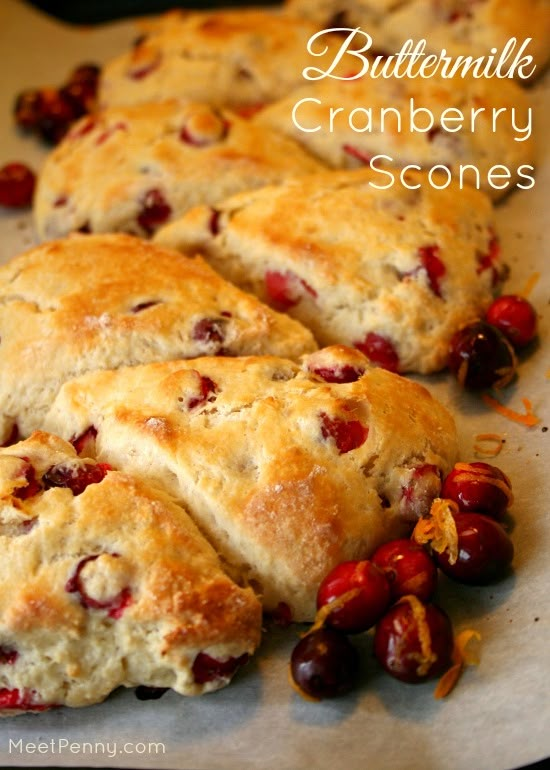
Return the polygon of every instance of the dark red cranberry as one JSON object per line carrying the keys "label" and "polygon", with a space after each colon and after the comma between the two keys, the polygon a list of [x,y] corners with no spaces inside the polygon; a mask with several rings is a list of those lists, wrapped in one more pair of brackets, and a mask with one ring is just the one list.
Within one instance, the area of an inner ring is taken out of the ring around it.
{"label": "dark red cranberry", "polygon": [[388,607],[390,602],[390,587],[384,573],[369,560],[343,562],[336,566],[324,579],[320,585],[317,595],[317,609],[324,607],[330,608],[331,603],[335,607],[326,618],[326,624],[346,633],[359,633],[367,630],[375,624]]}
{"label": "dark red cranberry", "polygon": [[151,700],[158,700],[167,692],[169,688],[161,687],[153,687],[140,685],[135,688],[135,695],[137,699],[142,701]]}
{"label": "dark red cranberry", "polygon": [[486,316],[487,322],[499,329],[515,348],[523,348],[533,340],[537,334],[537,313],[529,301],[517,295],[504,295],[493,301],[488,310]]}
{"label": "dark red cranberry", "polygon": [[74,120],[80,116],[71,99],[58,90],[52,89],[43,89],[41,93],[41,101],[40,112],[37,129],[42,138],[50,144],[57,144],[65,136]]}
{"label": "dark red cranberry", "polygon": [[5,207],[14,208],[23,208],[31,205],[35,187],[36,177],[32,170],[22,163],[16,162],[5,164],[0,170],[0,205]]}
{"label": "dark red cranberry", "polygon": [[366,441],[369,431],[368,427],[356,420],[351,420],[347,421],[339,418],[331,418],[325,413],[320,413],[322,437],[326,439],[332,438],[335,442],[340,455],[358,448]]}
{"label": "dark red cranberry", "polygon": [[379,547],[372,556],[372,561],[385,575],[389,584],[392,600],[394,601],[406,595],[413,595],[425,602],[431,598],[437,585],[437,568],[433,560],[425,549],[410,539],[403,538],[391,541]]}
{"label": "dark red cranberry", "polygon": [[215,382],[208,377],[200,376],[200,394],[189,399],[187,406],[188,409],[193,409],[206,403],[206,402],[215,400],[215,394],[217,391],[217,386]]}
{"label": "dark red cranberry", "polygon": [[418,250],[422,266],[426,270],[430,287],[433,292],[436,296],[441,297],[441,281],[446,273],[446,268],[440,257],[440,250],[438,245],[421,246]]}
{"label": "dark red cranberry", "polygon": [[458,542],[458,556],[455,564],[450,564],[447,551],[440,554],[435,554],[436,561],[441,570],[452,579],[462,583],[473,585],[483,585],[502,578],[507,572],[513,559],[514,553],[513,543],[500,524],[491,518],[477,513],[458,513],[454,518],[457,530]]}
{"label": "dark red cranberry", "polygon": [[344,144],[342,148],[346,154],[357,159],[362,163],[366,165],[369,165],[372,159],[373,155],[366,152],[352,145],[348,144]]}
{"label": "dark red cranberry", "polygon": [[70,489],[74,496],[80,495],[91,484],[99,483],[105,478],[107,471],[112,469],[108,464],[99,463],[94,465],[90,464],[86,464],[80,467],[75,467],[60,465],[51,467],[44,475],[42,480],[46,488],[58,487]]}
{"label": "dark red cranberry", "polygon": [[295,305],[304,297],[304,291],[308,293],[313,297],[317,297],[317,292],[304,280],[291,271],[281,272],[268,270],[265,274],[265,289],[271,303],[276,309],[282,310],[286,310]]}
{"label": "dark red cranberry", "polygon": [[511,345],[499,330],[484,321],[477,321],[469,324],[455,333],[450,342],[449,348],[448,367],[455,376],[462,387],[472,390],[494,387],[498,388],[503,387],[513,379],[516,368],[516,359]]}
{"label": "dark red cranberry", "polygon": [[399,368],[399,358],[396,350],[393,344],[386,338],[374,332],[369,332],[363,341],[353,343],[355,347],[367,356],[372,362],[389,371],[393,372],[397,372]]}
{"label": "dark red cranberry", "polygon": [[151,235],[157,228],[163,224],[171,217],[172,210],[160,189],[155,188],[146,192],[141,201],[141,210],[137,218],[137,222],[147,235]]}
{"label": "dark red cranberry", "polygon": [[192,665],[192,669],[194,680],[197,684],[203,684],[220,680],[230,680],[238,668],[246,663],[250,656],[246,653],[236,658],[231,657],[223,661],[218,660],[203,652],[199,652]]}
{"label": "dark red cranberry", "polygon": [[424,604],[415,597],[403,598],[387,612],[377,625],[374,640],[374,650],[376,657],[384,669],[395,678],[408,683],[419,683],[429,678],[442,674],[450,665],[454,643],[452,625],[446,613],[434,604]]}
{"label": "dark red cranberry", "polygon": [[[65,586],[66,593],[78,593],[80,598],[80,603],[82,607],[89,609],[99,609],[108,610],[108,617],[116,619],[120,618],[124,611],[132,602],[131,592],[129,588],[125,588],[116,596],[106,600],[102,601],[97,600],[87,594],[81,579],[81,573],[83,569],[88,563],[97,559],[101,554],[95,554],[83,558],[78,563],[73,574],[68,580]],[[109,554],[113,558],[118,558],[118,554]]]}
{"label": "dark red cranberry", "polygon": [[31,131],[37,130],[41,111],[42,98],[41,93],[38,89],[31,89],[21,92],[17,97],[13,109],[15,120],[18,126],[26,130]]}
{"label": "dark red cranberry", "polygon": [[316,375],[325,381],[331,383],[349,383],[357,381],[364,373],[364,369],[350,365],[342,365],[336,364],[331,367],[314,367],[310,370]]}
{"label": "dark red cranberry", "polygon": [[211,215],[209,221],[209,229],[212,235],[215,236],[220,233],[220,221],[221,211],[211,208]]}
{"label": "dark red cranberry", "polygon": [[95,452],[95,443],[97,436],[97,429],[93,426],[91,426],[82,433],[77,436],[73,436],[70,440],[78,455],[85,456],[93,456]]}
{"label": "dark red cranberry", "polygon": [[67,84],[62,88],[62,92],[71,100],[80,114],[85,114],[91,111],[95,107],[100,73],[100,67],[94,64],[83,64],[74,69],[70,76]]}
{"label": "dark red cranberry", "polygon": [[105,143],[108,139],[116,133],[120,131],[125,131],[128,129],[128,125],[123,121],[119,121],[112,125],[107,128],[101,133],[99,135],[95,141],[96,146],[100,146]]}
{"label": "dark red cranberry", "polygon": [[225,338],[225,326],[226,322],[224,319],[210,318],[203,318],[195,324],[191,333],[192,339],[202,342],[209,343],[222,343]]}
{"label": "dark red cranberry", "polygon": [[25,461],[26,465],[24,472],[25,478],[27,482],[25,486],[16,488],[12,493],[13,496],[21,500],[26,500],[32,498],[42,490],[42,485],[36,478],[36,473],[34,468],[27,458],[20,458]]}
{"label": "dark red cranberry", "polygon": [[479,275],[488,270],[490,270],[492,275],[491,285],[495,287],[501,279],[501,275],[498,269],[498,264],[500,260],[501,249],[498,237],[491,231],[487,252],[483,254],[478,255],[478,261],[477,274]]}
{"label": "dark red cranberry", "polygon": [[15,650],[3,647],[0,646],[0,665],[10,665],[14,664],[19,656],[19,653]]}
{"label": "dark red cranberry", "polygon": [[290,668],[292,678],[301,691],[312,698],[319,699],[338,697],[349,692],[356,682],[359,670],[359,656],[356,649],[344,634],[332,628],[322,628],[307,634],[294,647],[291,657]]}
{"label": "dark red cranberry", "polygon": [[5,709],[9,709],[27,711],[44,711],[57,705],[55,704],[47,704],[41,703],[38,699],[37,693],[33,690],[24,689],[23,691],[16,689],[0,688],[0,710]]}
{"label": "dark red cranberry", "polygon": [[498,468],[489,464],[481,462],[468,463],[457,464],[444,480],[441,493],[441,497],[452,500],[457,504],[461,512],[474,512],[483,514],[501,520],[512,500],[512,492],[511,483],[507,476]]}

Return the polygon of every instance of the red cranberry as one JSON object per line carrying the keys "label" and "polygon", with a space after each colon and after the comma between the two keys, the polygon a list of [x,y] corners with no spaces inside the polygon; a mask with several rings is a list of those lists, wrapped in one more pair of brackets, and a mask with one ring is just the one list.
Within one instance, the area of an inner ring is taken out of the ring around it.
{"label": "red cranberry", "polygon": [[331,418],[325,413],[321,413],[321,432],[324,439],[333,438],[340,454],[343,454],[358,448],[366,441],[369,431],[367,427],[357,420],[346,421],[339,418]]}
{"label": "red cranberry", "polygon": [[503,387],[511,381],[514,376],[516,368],[516,359],[512,348],[502,333],[497,329],[484,321],[477,321],[467,325],[455,333],[450,341],[449,350],[448,366],[450,370],[456,377],[460,385],[467,389],[476,390],[493,387],[499,388]]}
{"label": "red cranberry", "polygon": [[38,89],[31,89],[21,92],[17,97],[13,109],[15,120],[18,126],[26,130],[33,131],[37,130],[41,111],[42,98],[41,93]]}
{"label": "red cranberry", "polygon": [[456,525],[458,541],[458,557],[454,564],[450,563],[447,551],[435,554],[436,561],[441,570],[451,578],[459,582],[472,585],[484,585],[500,578],[505,575],[513,559],[514,553],[513,543],[500,524],[491,518],[477,513],[459,513],[453,517]]}
{"label": "red cranberry", "polygon": [[61,89],[64,95],[68,97],[73,103],[79,114],[85,114],[92,111],[95,106],[100,73],[100,68],[94,64],[84,64],[79,66],[72,72],[66,85]]}
{"label": "red cranberry", "polygon": [[43,139],[51,144],[58,144],[68,131],[70,126],[79,115],[72,101],[59,90],[51,89],[43,89],[41,93],[41,101],[39,118],[37,127],[39,133]]}
{"label": "red cranberry", "polygon": [[47,488],[58,487],[70,489],[74,496],[80,495],[91,484],[99,483],[104,479],[107,472],[111,467],[107,464],[99,463],[94,465],[88,464],[78,468],[62,465],[54,466],[45,473],[42,480]]}
{"label": "red cranberry", "polygon": [[36,478],[36,474],[35,470],[26,457],[20,459],[25,460],[26,464],[24,473],[27,483],[25,486],[16,488],[12,494],[15,497],[22,500],[26,500],[32,498],[42,490],[42,486]]}
{"label": "red cranberry", "polygon": [[5,207],[16,208],[23,208],[31,205],[35,187],[36,177],[32,170],[24,164],[17,162],[13,162],[5,165],[0,169],[0,205]]}
{"label": "red cranberry", "polygon": [[192,665],[192,669],[194,680],[197,684],[203,684],[220,680],[230,680],[238,668],[246,663],[250,656],[246,653],[236,658],[232,656],[223,661],[218,660],[203,652],[199,652]]}
{"label": "red cranberry", "polygon": [[359,670],[359,656],[357,651],[344,634],[332,628],[322,628],[305,635],[293,649],[290,665],[291,675],[298,688],[307,695],[315,699],[332,698],[342,695],[350,691],[356,682]]}
{"label": "red cranberry", "polygon": [[436,296],[441,297],[441,279],[446,275],[446,268],[440,257],[440,251],[439,246],[435,245],[420,247],[418,250],[422,266],[426,270],[430,287],[433,292]]}
{"label": "red cranberry", "polygon": [[155,188],[146,192],[141,201],[141,210],[137,218],[138,223],[147,235],[151,235],[159,226],[163,224],[170,218],[172,211],[163,194],[160,190]]}
{"label": "red cranberry", "polygon": [[226,320],[219,318],[203,318],[195,324],[191,333],[192,339],[198,341],[210,344],[221,344],[225,339],[225,330]]}
{"label": "red cranberry", "polygon": [[434,499],[439,495],[441,488],[441,471],[437,466],[429,464],[425,464],[414,469],[407,486],[402,488],[402,497],[399,506],[400,515],[407,520],[415,522],[422,516],[428,513]]}
{"label": "red cranberry", "polygon": [[499,468],[479,461],[468,464],[464,463],[457,464],[445,479],[442,488],[441,497],[452,500],[457,504],[461,512],[474,512],[483,514],[496,519],[501,519],[512,501],[512,492],[510,480]]}
{"label": "red cranberry", "polygon": [[317,292],[304,280],[298,277],[295,273],[288,271],[284,273],[268,270],[265,274],[265,288],[272,305],[277,309],[282,310],[286,310],[295,305],[304,297],[304,291],[308,293],[313,297],[317,297]]}
{"label": "red cranberry", "polygon": [[487,322],[499,329],[507,338],[515,348],[522,348],[529,344],[535,337],[537,333],[537,313],[529,301],[517,295],[504,295],[493,301],[488,310],[486,316]]}
{"label": "red cranberry", "polygon": [[78,455],[85,456],[93,456],[95,452],[95,443],[97,436],[97,429],[93,426],[91,426],[78,436],[73,436],[70,440]]}
{"label": "red cranberry", "polygon": [[187,406],[190,410],[203,405],[208,401],[212,401],[216,399],[214,394],[217,392],[217,385],[210,378],[206,377],[200,376],[200,395],[193,397],[188,401]]}
{"label": "red cranberry", "polygon": [[348,365],[339,365],[337,364],[331,367],[315,367],[311,369],[313,373],[325,381],[331,383],[349,383],[357,381],[364,373],[364,369]]}
{"label": "red cranberry", "polygon": [[0,688],[0,710],[5,709],[36,711],[43,711],[56,706],[56,704],[44,704],[37,700],[37,693],[33,690],[24,689],[23,691],[16,689]]}
{"label": "red cranberry", "polygon": [[135,688],[135,695],[137,699],[142,701],[151,700],[158,700],[166,693],[169,688],[159,687],[153,687],[141,685]]}
{"label": "red cranberry", "polygon": [[491,231],[487,252],[478,256],[478,266],[476,271],[478,275],[488,270],[490,270],[492,274],[492,286],[496,286],[501,278],[497,265],[500,259],[501,248],[498,237]]}
{"label": "red cranberry", "polygon": [[442,673],[450,666],[454,643],[452,625],[446,613],[434,604],[424,604],[414,596],[403,598],[387,612],[377,625],[374,640],[374,652],[382,667],[395,678],[408,683],[418,683]]}
{"label": "red cranberry", "polygon": [[385,575],[389,584],[391,597],[394,601],[406,595],[413,595],[423,601],[428,601],[434,593],[437,583],[437,568],[433,560],[425,549],[411,540],[403,538],[394,540],[380,546],[373,554],[372,561]]}
{"label": "red cranberry", "polygon": [[390,604],[390,587],[384,573],[375,565],[368,560],[343,562],[335,567],[325,578],[320,585],[317,595],[317,609],[334,606],[326,618],[326,624],[346,633],[359,633],[367,630],[374,625]]}
{"label": "red cranberry", "polygon": [[[88,595],[82,582],[81,573],[86,564],[97,559],[101,554],[96,554],[85,557],[79,561],[73,574],[68,580],[65,586],[66,593],[78,593],[80,597],[80,603],[82,607],[93,609],[103,609],[108,610],[108,616],[115,619],[120,618],[126,608],[131,604],[132,600],[131,593],[129,588],[125,588],[116,596],[103,601],[96,600]],[[109,554],[114,558],[118,558],[118,554]]]}
{"label": "red cranberry", "polygon": [[3,647],[0,646],[0,665],[10,665],[14,664],[19,656],[19,653],[15,650]]}
{"label": "red cranberry", "polygon": [[399,368],[399,358],[394,346],[388,339],[374,332],[369,332],[363,341],[353,343],[355,347],[363,353],[374,363],[391,372],[397,372]]}

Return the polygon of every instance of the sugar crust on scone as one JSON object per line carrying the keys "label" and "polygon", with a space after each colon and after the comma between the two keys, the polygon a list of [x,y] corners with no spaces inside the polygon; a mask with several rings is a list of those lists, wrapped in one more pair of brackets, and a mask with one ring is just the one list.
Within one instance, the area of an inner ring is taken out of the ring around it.
{"label": "sugar crust on scone", "polygon": [[215,551],[205,540],[182,507],[162,491],[148,487],[142,480],[102,467],[98,480],[74,494],[70,487],[56,486],[69,474],[72,484],[79,475],[98,469],[94,460],[78,458],[73,446],[53,435],[37,431],[28,440],[0,450],[0,545],[4,574],[0,584],[0,707],[2,716],[41,710],[57,705],[83,706],[102,701],[117,687],[142,685],[171,688],[183,695],[194,695],[218,689],[229,682],[231,664],[226,665],[226,674],[209,678],[196,673],[206,655],[220,663],[252,654],[261,641],[261,606],[251,589],[238,587],[223,570]]}
{"label": "sugar crust on scone", "polygon": [[295,358],[318,347],[310,332],[288,316],[274,311],[221,278],[200,257],[190,258],[133,237],[120,235],[76,235],[37,247],[0,267],[0,441],[5,441],[16,424],[23,437],[37,428],[60,386],[69,378],[94,369],[205,355],[242,355],[267,353]]}
{"label": "sugar crust on scone", "polygon": [[267,611],[286,604],[294,620],[311,620],[315,612],[315,596],[320,581],[335,564],[348,559],[366,558],[378,544],[406,532],[440,492],[441,479],[456,461],[457,441],[453,417],[423,386],[379,368],[372,368],[360,352],[337,345],[305,357],[301,366],[275,357],[207,358],[98,372],[70,381],[62,389],[43,424],[64,437],[94,435],[97,458],[155,483],[186,504],[192,516],[240,581],[249,581],[261,595]]}

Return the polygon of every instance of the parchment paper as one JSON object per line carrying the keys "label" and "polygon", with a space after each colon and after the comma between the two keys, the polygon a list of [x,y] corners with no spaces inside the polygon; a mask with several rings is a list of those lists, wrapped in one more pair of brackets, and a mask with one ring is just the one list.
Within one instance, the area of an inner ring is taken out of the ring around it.
{"label": "parchment paper", "polygon": [[[438,597],[453,619],[456,631],[472,626],[483,635],[480,666],[468,668],[455,691],[445,701],[433,699],[433,683],[417,686],[401,684],[381,672],[372,657],[370,637],[360,639],[364,664],[359,688],[347,698],[314,704],[302,700],[287,684],[287,663],[298,629],[267,629],[261,651],[224,691],[191,700],[168,692],[160,701],[139,702],[131,691],[118,691],[105,703],[84,709],[62,709],[38,715],[27,715],[0,721],[0,762],[2,766],[42,766],[171,768],[185,770],[307,770],[360,770],[507,770],[550,756],[550,510],[549,427],[550,347],[550,312],[549,241],[545,240],[550,190],[550,76],[530,89],[540,150],[536,186],[530,191],[513,193],[497,209],[497,222],[505,259],[512,269],[507,291],[521,290],[534,271],[541,274],[529,297],[540,313],[540,346],[520,365],[518,381],[503,394],[508,405],[522,411],[522,397],[529,397],[541,422],[532,429],[517,425],[488,410],[477,396],[465,394],[445,374],[422,381],[453,409],[459,426],[463,460],[474,460],[475,435],[490,432],[505,433],[506,443],[496,462],[511,477],[515,492],[513,538],[516,549],[514,576],[497,585],[478,589],[442,581]],[[127,45],[137,34],[132,21],[86,30],[61,26],[15,0],[2,0],[0,7],[0,164],[19,159],[38,168],[45,154],[36,140],[19,136],[10,121],[13,98],[24,87],[61,83],[74,65],[89,60],[101,62]],[[2,211],[0,215],[0,261],[4,261],[34,242],[29,215]]]}

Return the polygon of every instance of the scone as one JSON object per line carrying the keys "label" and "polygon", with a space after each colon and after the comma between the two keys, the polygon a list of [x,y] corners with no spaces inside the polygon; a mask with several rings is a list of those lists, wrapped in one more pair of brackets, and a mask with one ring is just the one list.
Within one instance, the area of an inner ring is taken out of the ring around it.
{"label": "scone", "polygon": [[221,198],[239,191],[280,181],[285,178],[317,170],[322,166],[291,139],[225,111],[221,112],[203,104],[171,101],[107,110],[78,121],[64,139],[47,158],[39,176],[34,202],[34,211],[37,230],[42,239],[55,238],[77,230],[87,232],[127,232],[143,236],[149,235],[158,227],[197,203],[214,203]]}
{"label": "scone", "polygon": [[204,101],[217,106],[248,107],[266,103],[283,96],[302,83],[302,69],[312,64],[330,66],[342,42],[337,36],[327,36],[314,49],[317,55],[327,46],[325,55],[313,56],[308,52],[308,41],[317,31],[316,25],[304,19],[266,10],[223,10],[169,14],[147,33],[133,49],[108,62],[103,68],[100,82],[99,101],[102,106],[127,105],[176,98]]}
{"label": "scone", "polygon": [[[318,28],[345,27],[354,28],[359,26],[373,37],[373,49],[390,54],[399,51],[407,39],[427,41],[427,51],[437,53],[444,49],[450,56],[489,56],[493,47],[502,52],[510,39],[517,38],[516,54],[525,40],[532,38],[523,55],[531,55],[536,66],[533,77],[540,75],[550,56],[550,3],[546,0],[354,0],[347,2],[339,0],[286,0],[286,10],[317,24]],[[507,61],[509,66],[514,56]]]}
{"label": "scone", "polygon": [[3,566],[0,592],[0,714],[4,716],[62,706],[84,706],[104,700],[114,688],[142,685],[172,689],[185,696],[216,690],[229,682],[232,675],[260,643],[261,606],[251,589],[238,587],[224,572],[216,554],[181,507],[161,491],[89,459],[79,458],[71,445],[57,437],[39,431],[22,443],[0,450],[0,548]]}
{"label": "scone", "polygon": [[162,360],[211,355],[275,354],[296,358],[317,348],[310,332],[288,316],[276,312],[222,279],[199,257],[192,259],[126,235],[74,235],[69,238],[42,245],[12,260],[0,269],[0,444],[16,433],[25,436],[38,427],[54,396],[65,380],[87,371]]}
{"label": "scone", "polygon": [[346,559],[365,558],[382,542],[408,532],[418,517],[427,511],[440,490],[441,480],[456,460],[457,443],[453,418],[422,386],[379,368],[369,368],[367,359],[358,351],[336,346],[305,357],[302,366],[277,357],[205,358],[182,362],[169,362],[89,374],[65,384],[45,420],[45,426],[93,452],[98,459],[160,486],[187,506],[199,527],[227,563],[238,582],[251,584],[262,597],[265,610],[274,611],[282,605],[295,621],[311,620],[315,613],[315,597],[320,581],[333,566]]}
{"label": "scone", "polygon": [[215,208],[218,226],[214,234],[209,226],[214,211],[208,206],[194,208],[181,219],[157,232],[158,243],[192,253],[199,250],[216,270],[230,280],[280,310],[284,310],[310,328],[320,345],[340,343],[357,347],[376,362],[392,370],[428,373],[445,367],[449,340],[455,331],[469,321],[482,316],[491,299],[501,269],[491,203],[483,193],[471,188],[459,189],[458,183],[440,191],[430,186],[426,174],[410,172],[406,176],[411,190],[397,184],[386,190],[376,189],[377,177],[370,169],[330,172],[234,196]]}
{"label": "scone", "polygon": [[[373,164],[378,169],[385,165],[406,166],[412,163],[428,170],[439,165],[441,173],[483,190],[496,200],[517,186],[531,188],[535,151],[532,130],[532,111],[527,93],[512,81],[491,79],[459,78],[372,78],[367,75],[356,80],[324,80],[312,82],[262,110],[254,118],[255,123],[278,131],[302,144],[306,149],[332,168],[351,168]],[[379,185],[391,184],[390,178],[379,172]],[[451,121],[450,109],[457,117],[457,108],[463,117],[461,122]],[[493,110],[501,110],[495,120]],[[476,114],[472,124],[472,110]]]}

